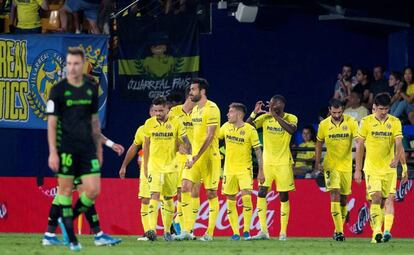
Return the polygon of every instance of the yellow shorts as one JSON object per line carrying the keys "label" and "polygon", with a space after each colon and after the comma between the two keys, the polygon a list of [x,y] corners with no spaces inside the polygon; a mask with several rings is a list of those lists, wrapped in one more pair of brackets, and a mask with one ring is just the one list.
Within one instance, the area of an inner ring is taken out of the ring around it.
{"label": "yellow shorts", "polygon": [[215,156],[209,157],[203,157],[198,160],[191,169],[184,169],[183,173],[182,178],[190,181],[194,183],[199,183],[203,180],[204,188],[206,189],[213,190],[217,190],[219,182],[221,170],[221,161],[219,157]]}
{"label": "yellow shorts", "polygon": [[264,170],[265,181],[262,186],[267,187],[271,187],[274,180],[276,184],[276,190],[279,192],[285,192],[295,190],[294,179],[293,174],[292,165],[288,164],[290,165],[264,165],[263,171]]}
{"label": "yellow shorts", "polygon": [[150,189],[149,185],[148,180],[145,176],[146,175],[142,174],[141,175],[139,183],[139,188],[138,197],[141,198],[150,198]]}
{"label": "yellow shorts", "polygon": [[253,179],[251,170],[245,170],[237,174],[228,174],[224,173],[222,190],[223,194],[230,195],[236,195],[239,191],[240,190],[252,190],[253,188]]}
{"label": "yellow shorts", "polygon": [[150,191],[152,193],[160,193],[162,196],[167,197],[172,197],[176,195],[177,191],[178,172],[171,172],[169,173],[153,173],[149,174],[148,179]]}
{"label": "yellow shorts", "polygon": [[334,189],[339,189],[341,195],[350,195],[351,193],[352,179],[352,172],[348,172],[333,170],[324,170],[324,175],[326,187],[328,191],[330,191]]}
{"label": "yellow shorts", "polygon": [[367,174],[365,180],[366,182],[367,194],[371,199],[372,194],[376,192],[381,192],[381,194],[382,198],[386,198],[391,194],[395,194],[396,190],[397,179],[397,175],[396,170],[395,172],[389,173],[382,175],[375,175]]}
{"label": "yellow shorts", "polygon": [[186,162],[178,162],[178,170],[179,168],[178,175],[178,179],[177,188],[181,188],[182,186],[183,173],[185,169]]}

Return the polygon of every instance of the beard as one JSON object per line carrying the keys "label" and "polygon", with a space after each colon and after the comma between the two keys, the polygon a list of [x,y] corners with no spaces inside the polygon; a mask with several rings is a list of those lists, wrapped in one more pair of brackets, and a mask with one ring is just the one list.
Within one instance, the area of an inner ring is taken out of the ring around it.
{"label": "beard", "polygon": [[199,95],[194,95],[191,97],[190,98],[192,102],[197,103],[199,100],[200,102],[201,96],[202,95],[197,94]]}

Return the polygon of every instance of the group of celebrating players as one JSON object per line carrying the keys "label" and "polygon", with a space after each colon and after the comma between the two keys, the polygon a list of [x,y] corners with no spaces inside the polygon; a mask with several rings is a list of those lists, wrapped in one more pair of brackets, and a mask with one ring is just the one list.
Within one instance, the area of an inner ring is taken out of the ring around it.
{"label": "group of celebrating players", "polygon": [[[133,143],[128,150],[119,172],[121,178],[125,178],[126,168],[142,146],[143,152],[141,166],[141,175],[138,195],[141,199],[141,220],[145,233],[139,240],[156,240],[158,210],[160,202],[165,241],[195,239],[193,231],[200,204],[199,193],[201,184],[205,188],[209,205],[209,220],[206,232],[199,240],[212,241],[220,204],[217,195],[221,174],[221,159],[218,140],[223,140],[226,147],[222,191],[226,195],[228,217],[233,233],[231,240],[265,240],[270,239],[267,227],[267,194],[274,181],[280,197],[280,228],[279,240],[286,241],[290,210],[289,193],[295,189],[292,167],[293,161],[290,149],[291,138],[297,127],[297,117],[284,111],[286,100],[282,95],[275,95],[266,104],[262,101],[257,102],[253,111],[245,122],[246,108],[242,103],[230,103],[227,115],[228,121],[220,127],[220,108],[206,96],[210,85],[205,79],[195,78],[186,92],[185,103],[171,108],[164,96],[155,98],[150,108],[150,118],[137,129]],[[100,168],[102,164],[102,141],[98,118],[97,89],[93,82],[82,75],[84,56],[81,50],[72,47],[67,54],[67,77],[52,88],[47,106],[48,120],[49,166],[58,176],[58,193],[50,210],[48,230],[42,240],[45,245],[61,244],[54,233],[59,222],[70,250],[82,249],[73,231],[73,219],[83,212],[95,234],[95,245],[113,245],[122,241],[100,231],[98,216],[93,204],[100,191]],[[371,225],[373,232],[372,243],[389,242],[393,215],[392,196],[396,191],[397,174],[396,167],[401,162],[403,182],[407,180],[407,169],[402,141],[402,130],[400,120],[388,114],[391,100],[389,94],[378,94],[375,99],[373,113],[362,120],[359,127],[353,118],[343,114],[343,104],[334,98],[330,103],[330,116],[320,123],[317,138],[315,167],[323,172],[327,189],[331,195],[331,213],[335,228],[333,239],[339,241],[345,241],[343,227],[347,212],[347,195],[351,194],[352,172],[352,152],[353,140],[357,139],[355,181],[360,184],[363,168],[367,189],[367,198],[370,202]],[[257,235],[250,237],[250,228],[253,209],[252,196],[253,183],[252,148],[255,153],[259,166],[257,178],[259,183],[257,205],[260,224],[260,230]],[[244,229],[240,236],[236,197],[239,191],[243,202]],[[72,209],[72,190],[78,184],[79,198]],[[263,153],[258,134],[257,129],[263,129]],[[106,144],[122,154],[121,149],[107,139]],[[327,152],[321,165],[322,146],[325,142]],[[178,230],[176,235],[171,234],[172,224]],[[177,209],[173,204],[177,196]]]}

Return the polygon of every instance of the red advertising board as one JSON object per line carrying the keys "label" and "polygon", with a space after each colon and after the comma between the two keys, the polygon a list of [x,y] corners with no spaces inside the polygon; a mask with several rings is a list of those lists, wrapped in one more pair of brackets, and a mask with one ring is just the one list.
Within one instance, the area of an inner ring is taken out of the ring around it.
{"label": "red advertising board", "polygon": [[[56,180],[52,178],[46,178],[42,186],[37,186],[36,178],[0,177],[0,232],[13,232],[40,233],[46,230],[48,212],[53,198],[56,192]],[[133,179],[102,179],[102,192],[96,204],[103,230],[111,234],[141,235],[143,232],[140,221],[140,202],[137,197],[139,180]],[[323,236],[330,237],[333,232],[333,224],[331,219],[330,210],[329,194],[325,192],[316,184],[315,180],[296,180],[296,191],[290,194],[291,211],[288,232],[288,236],[313,237]],[[369,209],[365,197],[365,186],[354,183],[352,196],[350,195],[348,205],[350,213],[350,219],[345,228],[345,234],[349,237],[365,237],[370,236],[371,232],[369,225]],[[414,210],[414,197],[412,185],[411,179],[403,188],[399,184],[395,205],[395,219],[392,231],[394,237],[414,237],[414,217],[412,217]],[[271,191],[268,195],[268,219],[269,231],[272,236],[277,236],[279,231],[279,204],[278,193]],[[220,195],[220,211],[216,226],[215,235],[230,236],[232,232],[226,214],[226,207],[225,198]],[[208,217],[208,204],[204,191],[202,191],[200,210],[196,225],[196,235],[202,235],[207,227]],[[252,235],[259,230],[259,219],[255,208],[251,225]],[[89,233],[89,227],[85,220],[82,225],[82,233]],[[239,212],[241,214],[241,198],[238,198]],[[159,217],[159,231],[162,231],[161,217]],[[256,191],[253,197],[253,204],[256,204]],[[240,225],[243,226],[242,216],[240,215]]]}

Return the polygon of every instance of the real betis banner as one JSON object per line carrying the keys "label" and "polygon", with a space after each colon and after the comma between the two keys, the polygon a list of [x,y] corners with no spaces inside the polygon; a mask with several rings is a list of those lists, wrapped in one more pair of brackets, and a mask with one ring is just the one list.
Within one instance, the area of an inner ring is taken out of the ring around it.
{"label": "real betis banner", "polygon": [[100,118],[103,125],[105,124],[105,114],[108,83],[107,72],[108,37],[104,36],[72,35],[56,35],[0,35],[0,128],[16,128],[45,129],[47,117],[45,113],[46,104],[51,88],[66,76],[66,55],[68,47],[80,47],[84,49],[86,56],[86,61],[83,73],[93,76],[99,84]]}
{"label": "real betis banner", "polygon": [[161,96],[165,96],[174,91],[184,91],[186,87],[190,85],[191,78],[197,75],[199,68],[199,38],[196,15],[177,15],[157,17],[136,17],[132,15],[127,15],[119,19],[119,36],[120,40],[117,83],[121,91],[122,97],[130,99],[146,100]]}

